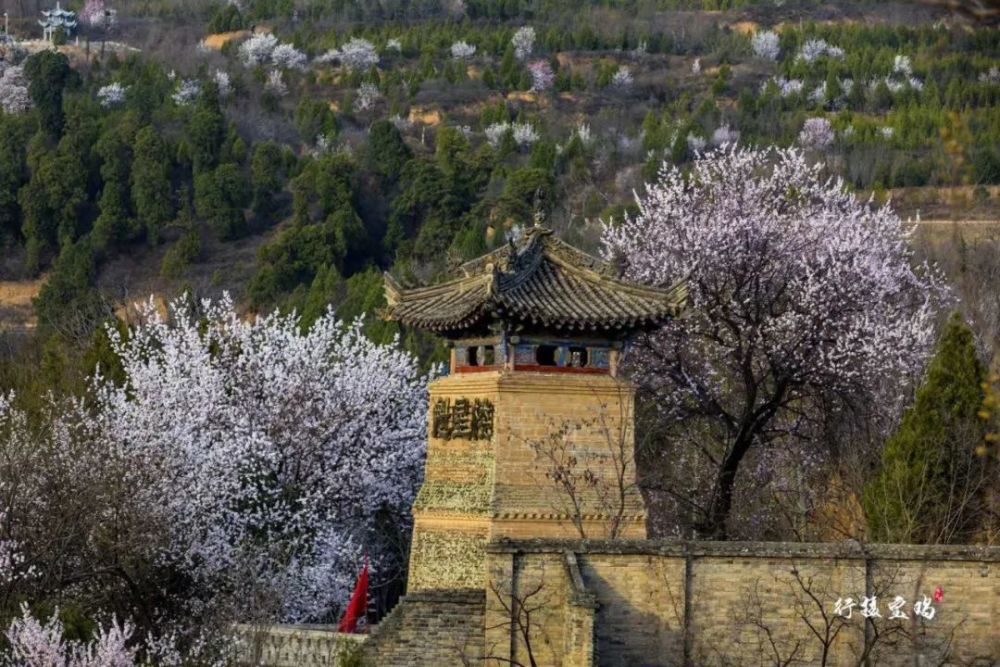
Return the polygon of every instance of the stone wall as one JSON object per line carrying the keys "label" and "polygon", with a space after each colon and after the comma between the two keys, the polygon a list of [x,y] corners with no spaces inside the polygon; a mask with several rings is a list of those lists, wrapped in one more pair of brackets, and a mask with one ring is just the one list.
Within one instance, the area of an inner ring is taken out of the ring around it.
{"label": "stone wall", "polygon": [[[545,541],[497,542],[488,547],[490,588],[487,593],[485,646],[499,658],[529,664],[525,633],[537,664],[555,667],[622,667],[758,665],[988,665],[1000,661],[1000,548],[839,544],[624,542]],[[880,616],[866,622],[859,611],[862,597],[875,595]],[[850,620],[833,612],[839,597],[857,600]],[[927,595],[935,612],[930,620],[915,615],[913,604]],[[906,620],[890,620],[889,602],[903,596]],[[510,610],[522,605],[531,611],[528,633]],[[939,603],[932,600],[938,586],[945,596]]]}
{"label": "stone wall", "polygon": [[364,664],[376,667],[444,667],[452,665],[480,665],[482,657],[485,595],[483,590],[436,591],[427,590],[405,596],[379,625],[373,629],[362,649]]}

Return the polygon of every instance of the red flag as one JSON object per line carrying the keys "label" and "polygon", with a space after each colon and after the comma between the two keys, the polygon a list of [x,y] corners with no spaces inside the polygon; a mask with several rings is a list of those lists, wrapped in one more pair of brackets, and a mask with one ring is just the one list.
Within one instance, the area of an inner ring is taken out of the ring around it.
{"label": "red flag", "polygon": [[366,553],[364,567],[359,577],[348,607],[338,627],[338,632],[345,633],[357,633],[359,623],[364,624],[367,619],[367,609],[369,574],[368,557]]}

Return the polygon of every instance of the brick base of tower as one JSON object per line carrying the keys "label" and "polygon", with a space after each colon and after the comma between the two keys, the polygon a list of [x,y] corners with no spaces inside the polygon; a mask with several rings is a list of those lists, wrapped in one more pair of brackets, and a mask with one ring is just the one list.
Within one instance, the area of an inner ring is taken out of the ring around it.
{"label": "brick base of tower", "polygon": [[[486,587],[488,583],[485,569],[487,544],[498,539],[561,538],[606,538],[613,529],[623,539],[646,538],[646,512],[636,484],[633,462],[634,442],[634,388],[611,375],[564,372],[523,372],[498,369],[484,372],[456,373],[432,383],[430,389],[429,440],[425,479],[414,506],[414,530],[410,557],[408,590],[413,591]],[[563,461],[575,458],[573,494],[552,479],[553,456]],[[493,423],[487,428],[481,423],[471,433],[466,422],[471,405],[478,407],[480,422],[489,411]],[[434,420],[454,419],[454,429],[443,429]],[[619,487],[625,490],[624,502],[601,497],[618,495]],[[594,484],[583,480],[588,469],[597,480]]]}

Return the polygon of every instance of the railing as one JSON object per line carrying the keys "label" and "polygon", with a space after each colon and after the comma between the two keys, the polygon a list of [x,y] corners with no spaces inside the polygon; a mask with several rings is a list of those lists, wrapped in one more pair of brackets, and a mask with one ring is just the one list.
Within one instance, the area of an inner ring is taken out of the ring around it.
{"label": "railing", "polygon": [[335,631],[334,626],[316,625],[294,625],[238,624],[235,629],[241,640],[239,659],[240,664],[257,667],[350,667],[359,664],[360,649],[368,635],[344,634]]}

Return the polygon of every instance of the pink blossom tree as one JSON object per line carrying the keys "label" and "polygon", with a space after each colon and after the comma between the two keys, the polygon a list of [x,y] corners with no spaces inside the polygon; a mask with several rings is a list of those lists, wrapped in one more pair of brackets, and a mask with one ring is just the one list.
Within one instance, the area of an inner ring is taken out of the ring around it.
{"label": "pink blossom tree", "polygon": [[[948,294],[935,270],[914,266],[908,231],[889,207],[874,208],[854,199],[839,180],[825,180],[797,149],[757,150],[731,147],[697,157],[689,174],[666,165],[659,178],[638,201],[638,215],[604,226],[604,253],[622,260],[628,278],[664,286],[682,279],[688,285],[689,312],[638,342],[630,364],[635,377],[656,405],[659,423],[689,438],[678,443],[679,456],[698,456],[707,475],[701,489],[682,499],[696,532],[715,538],[726,538],[738,474],[757,474],[758,463],[766,470],[770,446],[812,435],[831,404],[845,409],[854,400],[889,411],[898,409],[909,379],[921,371],[933,339],[935,309]],[[744,472],[749,457],[756,465]]]}
{"label": "pink blossom tree", "polygon": [[5,113],[12,114],[24,113],[32,107],[32,103],[28,88],[28,81],[21,66],[9,66],[0,73],[0,107]]}
{"label": "pink blossom tree", "polygon": [[805,148],[822,149],[832,144],[835,138],[835,134],[829,119],[820,117],[806,119],[798,138],[798,143]]}
{"label": "pink blossom tree", "polygon": [[531,63],[528,68],[532,78],[532,91],[541,92],[550,89],[554,83],[555,77],[553,70],[547,61],[541,60]]}
{"label": "pink blossom tree", "polygon": [[83,642],[64,639],[64,627],[59,618],[57,609],[45,624],[35,619],[24,603],[21,610],[21,616],[12,622],[5,635],[10,645],[13,664],[43,667],[135,667],[137,648],[127,646],[135,630],[131,623],[120,624],[113,618],[109,624],[98,628],[96,636],[92,642]]}
{"label": "pink blossom tree", "polygon": [[[33,428],[11,401],[0,401],[0,475],[18,470],[17,504],[11,515],[19,526],[63,525],[63,534],[22,541],[19,547],[39,572],[30,585],[54,591],[67,579],[101,590],[120,591],[130,604],[112,608],[162,632],[161,619],[175,619],[182,634],[205,619],[319,621],[335,616],[348,597],[365,551],[371,554],[373,576],[384,581],[402,575],[411,504],[419,484],[425,447],[426,380],[413,357],[395,345],[375,345],[362,332],[360,322],[345,325],[328,312],[303,333],[298,317],[275,314],[250,320],[241,319],[228,299],[196,305],[179,300],[162,316],[150,303],[141,309],[141,323],[126,332],[109,331],[111,348],[121,364],[120,384],[97,374],[85,400],[54,402]],[[121,604],[110,594],[105,605]]]}
{"label": "pink blossom tree", "polygon": [[[223,591],[262,586],[282,601],[275,615],[290,620],[317,619],[344,602],[362,550],[370,549],[376,566],[396,566],[376,525],[388,516],[404,527],[423,466],[426,379],[417,372],[415,359],[395,346],[374,345],[362,334],[360,323],[344,326],[330,312],[302,334],[296,317],[275,314],[249,322],[239,319],[230,301],[203,304],[204,324],[196,320],[177,302],[168,323],[150,305],[144,312],[145,321],[125,339],[112,332],[112,343],[128,378],[125,387],[99,381],[95,388],[103,447],[135,462],[135,502],[151,509],[170,537],[160,558],[180,565],[189,574]],[[254,580],[243,580],[250,562]]]}

